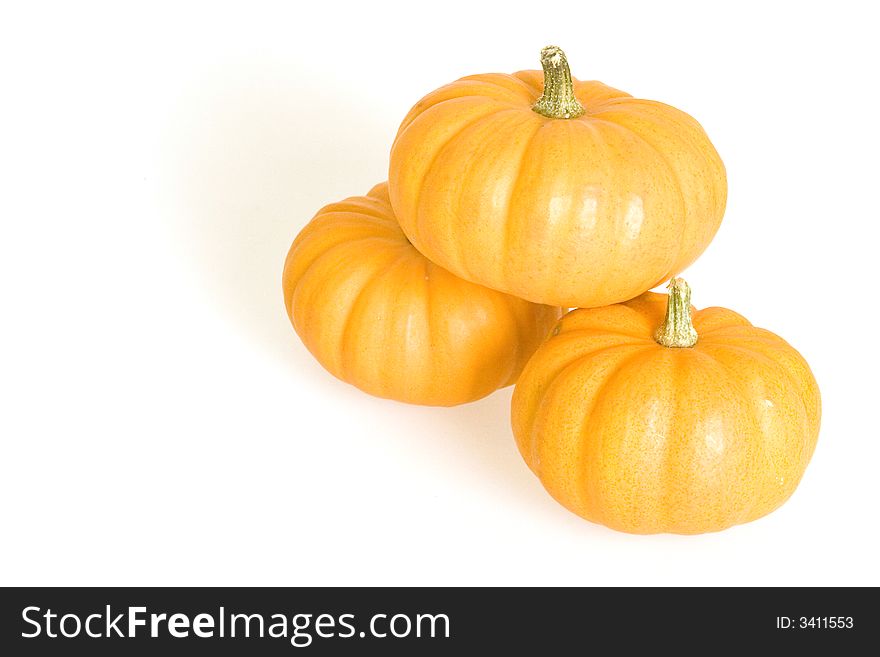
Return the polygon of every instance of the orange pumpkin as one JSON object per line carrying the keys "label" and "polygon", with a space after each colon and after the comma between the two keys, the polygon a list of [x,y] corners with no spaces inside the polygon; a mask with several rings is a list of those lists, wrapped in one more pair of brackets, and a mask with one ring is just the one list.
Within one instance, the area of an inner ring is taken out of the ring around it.
{"label": "orange pumpkin", "polygon": [[536,302],[568,307],[593,307],[628,300],[676,275],[701,254],[719,228],[725,207],[727,186],[723,163],[702,128],[691,116],[665,104],[636,98],[598,82],[572,80],[563,51],[552,46],[542,50],[543,81],[540,71],[468,76],[432,92],[416,104],[402,122],[391,152],[389,181],[392,204],[406,236],[427,257],[463,278]]}
{"label": "orange pumpkin", "polygon": [[533,304],[463,280],[430,262],[409,243],[393,216],[385,183],[374,187],[367,196],[350,198],[324,207],[298,235],[286,259],[283,274],[283,288],[286,307],[295,330],[318,361],[335,376],[371,394],[410,403],[447,406],[473,401],[515,382],[524,365],[562,313],[559,308]]}
{"label": "orange pumpkin", "polygon": [[678,278],[670,284],[670,296],[648,292],[627,303],[594,309],[576,309],[565,316],[526,367],[516,387],[512,403],[512,426],[522,457],[554,498],[577,515],[618,530],[642,534],[664,532],[692,534],[719,530],[764,516],[782,504],[794,491],[816,446],[820,419],[820,395],[812,373],[801,355],[780,337],[754,326],[732,310],[717,308],[692,311],[688,286]]}

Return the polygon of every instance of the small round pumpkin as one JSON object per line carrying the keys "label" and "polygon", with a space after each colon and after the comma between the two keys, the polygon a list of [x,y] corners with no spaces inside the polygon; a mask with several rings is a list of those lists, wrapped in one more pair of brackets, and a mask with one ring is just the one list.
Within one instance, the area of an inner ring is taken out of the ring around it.
{"label": "small round pumpkin", "polygon": [[687,534],[715,531],[762,517],[782,504],[796,488],[815,449],[820,421],[820,397],[815,379],[801,355],[776,334],[753,326],[736,312],[718,307],[693,312],[688,285],[679,279],[671,282],[669,296],[650,292],[626,303],[595,309],[578,309],[567,314],[532,358],[516,386],[512,402],[512,425],[519,449],[526,462],[552,496],[575,514],[618,530],[642,534],[665,532]]}
{"label": "small round pumpkin", "polygon": [[386,183],[381,183],[363,197],[353,197],[324,207],[297,236],[287,257],[282,275],[285,305],[294,328],[312,354],[333,375],[373,395],[416,404],[449,406],[476,400],[515,382],[526,362],[561,315],[561,309],[531,303],[463,280],[430,262],[413,247],[402,232],[392,212]]}
{"label": "small round pumpkin", "polygon": [[391,152],[389,180],[392,204],[405,233],[416,247],[430,259],[466,279],[536,302],[568,307],[594,307],[628,300],[674,276],[701,255],[715,234],[724,214],[727,190],[724,165],[699,123],[684,112],[662,103],[636,98],[598,82],[573,80],[562,50],[551,46],[542,50],[543,82],[541,71],[468,76],[431,92],[413,107],[401,124]]}

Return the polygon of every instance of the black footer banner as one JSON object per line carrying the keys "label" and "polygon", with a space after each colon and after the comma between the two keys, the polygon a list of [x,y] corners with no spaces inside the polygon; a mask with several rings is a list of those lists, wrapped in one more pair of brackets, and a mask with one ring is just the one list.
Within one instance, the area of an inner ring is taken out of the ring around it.
{"label": "black footer banner", "polygon": [[473,649],[532,651],[538,655],[561,649],[584,654],[609,648],[627,654],[634,648],[659,650],[671,654],[701,654],[738,649],[764,653],[773,648],[827,650],[849,655],[877,645],[879,607],[875,589],[795,588],[786,589],[630,588],[84,588],[8,588],[2,590],[0,655],[121,655],[138,654],[189,655],[210,654],[335,655],[356,654],[445,655]]}

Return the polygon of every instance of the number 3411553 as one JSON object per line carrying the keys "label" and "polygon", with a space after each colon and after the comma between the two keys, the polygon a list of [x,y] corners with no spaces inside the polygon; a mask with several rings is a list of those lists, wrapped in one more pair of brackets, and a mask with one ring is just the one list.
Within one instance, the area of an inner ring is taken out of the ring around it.
{"label": "number 3411553", "polygon": [[795,617],[779,616],[776,620],[776,627],[779,629],[851,629],[854,625],[853,617],[845,617],[841,616],[837,617]]}

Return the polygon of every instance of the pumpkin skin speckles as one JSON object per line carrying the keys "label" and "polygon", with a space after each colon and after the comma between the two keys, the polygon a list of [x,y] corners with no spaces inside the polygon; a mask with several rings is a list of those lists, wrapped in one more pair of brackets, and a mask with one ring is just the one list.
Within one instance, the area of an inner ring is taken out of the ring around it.
{"label": "pumpkin skin speckles", "polygon": [[[402,122],[391,152],[390,169],[391,201],[403,229],[415,246],[433,261],[465,279],[533,301],[566,307],[594,307],[628,300],[674,276],[702,254],[719,227],[726,203],[727,186],[724,165],[701,127],[692,117],[668,105],[636,98],[598,82],[566,79],[568,63],[561,72],[562,52],[550,46],[541,56],[545,70],[468,76],[432,92],[415,105]],[[549,85],[558,87],[542,105]]]}
{"label": "pumpkin skin speckles", "polygon": [[[820,417],[820,396],[814,377],[802,356],[779,336],[755,326],[733,311],[713,307],[691,314],[698,341],[691,347],[662,346],[654,339],[667,311],[667,295],[648,292],[626,303],[603,308],[574,310],[561,320],[557,331],[537,352],[519,379],[512,402],[512,426],[522,457],[554,498],[581,517],[622,531],[644,534],[665,532],[687,534],[715,531],[759,518],[781,505],[797,487],[817,443]],[[670,331],[683,336],[687,331]]]}

